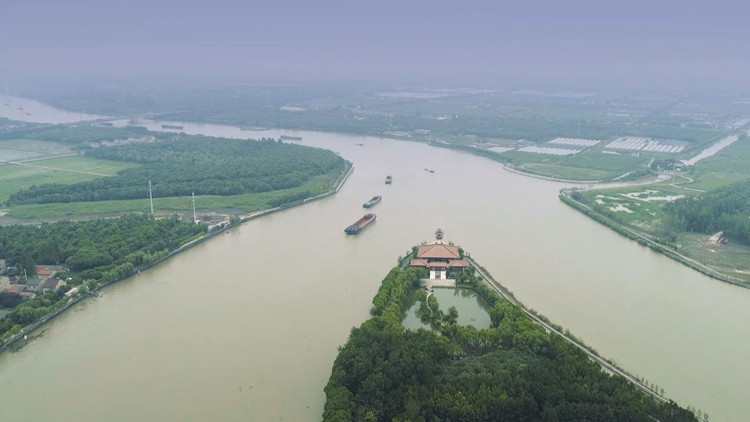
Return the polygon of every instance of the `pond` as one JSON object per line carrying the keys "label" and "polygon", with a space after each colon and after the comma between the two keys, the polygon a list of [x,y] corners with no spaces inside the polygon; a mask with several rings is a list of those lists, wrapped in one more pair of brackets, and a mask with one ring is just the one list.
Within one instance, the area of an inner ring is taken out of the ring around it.
{"label": "pond", "polygon": [[[491,323],[489,314],[490,306],[487,302],[474,291],[467,288],[435,288],[433,294],[437,299],[441,310],[446,313],[449,308],[454,305],[458,312],[458,323],[462,325],[471,325],[478,329],[489,328]],[[416,291],[409,296],[408,308],[403,324],[407,329],[415,330],[419,328],[430,329],[430,325],[422,322],[416,313],[420,305],[416,298]]]}

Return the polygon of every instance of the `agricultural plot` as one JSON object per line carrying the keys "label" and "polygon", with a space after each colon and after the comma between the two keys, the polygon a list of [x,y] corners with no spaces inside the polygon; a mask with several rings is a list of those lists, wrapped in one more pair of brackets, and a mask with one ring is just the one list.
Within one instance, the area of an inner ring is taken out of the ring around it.
{"label": "agricultural plot", "polygon": [[13,139],[9,140],[0,141],[0,162],[25,160],[50,157],[61,155],[70,154],[73,152],[69,145],[53,142],[25,139]]}
{"label": "agricultural plot", "polygon": [[0,202],[5,202],[11,194],[34,185],[39,185],[48,183],[71,184],[106,176],[111,176],[124,169],[138,166],[138,164],[88,158],[79,156],[35,161],[31,162],[26,165],[6,164],[0,165]]}
{"label": "agricultural plot", "polygon": [[625,136],[627,137],[621,137],[613,141],[606,145],[606,148],[653,152],[668,153],[679,153],[684,149],[684,145],[669,144],[653,140],[651,138],[645,137]]}
{"label": "agricultural plot", "polygon": [[591,147],[601,142],[602,141],[590,139],[568,138],[559,137],[548,141],[548,144],[570,145],[574,146],[583,147]]}
{"label": "agricultural plot", "polygon": [[580,150],[560,148],[550,147],[529,146],[518,149],[518,151],[522,152],[538,154],[554,155],[559,156],[564,156],[577,154]]}
{"label": "agricultural plot", "polygon": [[709,190],[713,189],[750,178],[750,145],[750,137],[745,136],[720,151],[715,155],[707,158],[697,163],[690,174],[694,182],[683,185],[691,188],[703,190]]}
{"label": "agricultural plot", "polygon": [[[149,212],[150,207],[146,189],[144,186],[144,199],[114,200],[91,202],[81,202],[23,205],[13,207],[7,211],[7,216],[17,221],[26,220],[58,220],[62,219],[113,216],[136,212]],[[327,192],[334,177],[325,175],[315,177],[301,186],[292,188],[268,192],[242,194],[229,196],[203,195],[195,196],[195,204],[198,212],[207,212],[214,211],[234,213],[239,212],[247,213],[270,208],[269,202],[282,199],[287,196],[308,192],[314,195]],[[154,204],[155,212],[160,215],[170,215],[176,213],[188,215],[192,212],[192,198],[188,196],[178,197],[154,198]]]}

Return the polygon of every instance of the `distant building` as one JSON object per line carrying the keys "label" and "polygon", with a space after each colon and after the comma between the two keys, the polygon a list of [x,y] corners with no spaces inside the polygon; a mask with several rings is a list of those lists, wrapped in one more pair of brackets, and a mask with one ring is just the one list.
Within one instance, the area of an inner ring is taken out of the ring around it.
{"label": "distant building", "polygon": [[50,268],[46,266],[38,265],[36,265],[35,270],[38,277],[42,279],[46,279],[52,276],[54,271]]}
{"label": "distant building", "polygon": [[16,306],[24,300],[28,299],[33,296],[33,293],[25,290],[25,285],[13,284],[8,287],[0,290],[0,306],[8,307],[11,308]]}

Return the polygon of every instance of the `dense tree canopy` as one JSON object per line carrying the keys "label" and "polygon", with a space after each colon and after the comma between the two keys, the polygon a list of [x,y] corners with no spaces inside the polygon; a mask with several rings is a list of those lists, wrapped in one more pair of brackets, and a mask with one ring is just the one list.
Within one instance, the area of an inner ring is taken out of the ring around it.
{"label": "dense tree canopy", "polygon": [[[29,274],[34,274],[34,266],[38,264],[65,265],[68,269],[69,285],[87,283],[87,287],[93,288],[102,283],[110,282],[131,274],[138,267],[152,263],[164,257],[171,251],[205,233],[206,225],[180,221],[177,217],[157,219],[144,215],[130,215],[119,218],[95,220],[82,222],[65,221],[34,226],[26,225],[0,226],[0,256],[6,259],[9,266],[26,269]],[[63,304],[66,299],[60,292],[48,292],[31,300],[22,303],[0,321],[0,344],[14,329],[15,333],[23,326],[47,314]]]}
{"label": "dense tree canopy", "polygon": [[286,144],[269,139],[257,141],[249,140],[236,140],[182,135],[181,139],[144,144],[135,144],[87,150],[87,156],[96,158],[132,162],[143,165],[120,171],[117,175],[71,185],[47,184],[16,192],[8,200],[8,205],[111,200],[144,198],[148,196],[147,183],[151,179],[153,197],[189,196],[192,192],[198,195],[234,195],[246,193],[263,192],[298,187],[314,177],[343,171],[346,165],[345,161],[331,151],[292,144]]}
{"label": "dense tree canopy", "polygon": [[419,277],[424,275],[413,269],[394,269],[386,277],[373,301],[372,317],[358,328],[353,329],[347,342],[340,350],[325,390],[327,398],[323,416],[325,421],[651,421],[696,421],[692,414],[673,403],[660,403],[630,385],[622,378],[609,375],[583,353],[560,337],[551,335],[530,320],[520,309],[493,293],[491,314],[492,326],[483,330],[457,325],[452,317],[445,318],[436,326],[437,332],[421,329],[414,331],[404,329],[401,320],[407,295],[417,285]]}
{"label": "dense tree canopy", "polygon": [[750,181],[743,181],[711,191],[700,197],[691,197],[678,200],[666,206],[666,210],[670,217],[670,222],[673,227],[679,230],[706,233],[722,231],[734,241],[745,244],[750,244]]}

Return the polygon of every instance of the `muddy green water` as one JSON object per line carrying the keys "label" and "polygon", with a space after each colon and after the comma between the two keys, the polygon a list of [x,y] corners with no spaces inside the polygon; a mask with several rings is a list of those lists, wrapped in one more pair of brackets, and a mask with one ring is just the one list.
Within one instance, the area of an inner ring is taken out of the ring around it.
{"label": "muddy green water", "polygon": [[[489,304],[475,293],[473,290],[462,288],[455,289],[443,288],[435,288],[432,293],[438,301],[439,307],[446,314],[451,306],[455,307],[458,312],[458,323],[462,325],[471,325],[478,329],[489,328],[491,324],[489,313]],[[421,328],[430,329],[430,324],[424,324],[416,314],[421,304],[416,299],[416,295],[412,294],[409,299],[408,307],[403,324],[406,328],[414,330]]]}
{"label": "muddy green water", "polygon": [[[46,326],[40,336],[15,353],[0,353],[0,421],[130,421],[135,420],[318,421],[325,400],[323,390],[339,345],[345,342],[350,329],[367,318],[371,299],[384,275],[413,244],[432,239],[434,228],[443,227],[447,240],[459,244],[529,307],[538,310],[628,370],[658,384],[673,400],[707,411],[714,421],[744,421],[750,413],[750,365],[746,364],[750,351],[750,291],[715,281],[620,236],[561,203],[556,194],[563,185],[510,173],[489,159],[416,143],[345,135],[287,131],[250,132],[222,126],[184,124],[187,132],[236,137],[303,135],[302,144],[333,149],[356,165],[353,173],[338,195],[252,221],[141,274],[104,290],[99,298],[85,301]],[[380,193],[384,200],[372,209],[379,217],[357,237],[346,236],[342,230],[365,213],[360,204]],[[393,175],[393,185],[384,186],[385,174]]]}

